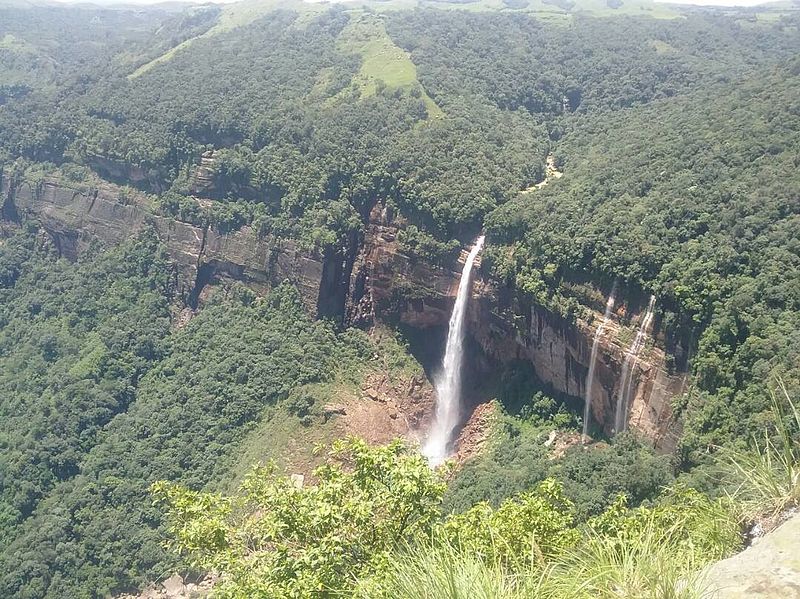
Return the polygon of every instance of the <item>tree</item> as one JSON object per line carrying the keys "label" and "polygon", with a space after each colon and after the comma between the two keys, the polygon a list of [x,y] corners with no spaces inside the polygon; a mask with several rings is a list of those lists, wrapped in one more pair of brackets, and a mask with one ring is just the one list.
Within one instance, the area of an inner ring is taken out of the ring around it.
{"label": "tree", "polygon": [[334,443],[326,462],[314,472],[315,484],[307,485],[277,472],[274,465],[255,468],[242,484],[238,495],[231,497],[194,491],[162,481],[152,486],[156,501],[165,506],[175,549],[190,555],[193,564],[199,568],[219,570],[224,577],[215,591],[220,598],[328,597],[352,588],[358,579],[382,568],[390,551],[417,538],[430,536],[439,515],[439,508],[445,485],[440,475],[430,469],[422,457],[398,441],[383,447],[371,447],[361,440],[350,439]]}

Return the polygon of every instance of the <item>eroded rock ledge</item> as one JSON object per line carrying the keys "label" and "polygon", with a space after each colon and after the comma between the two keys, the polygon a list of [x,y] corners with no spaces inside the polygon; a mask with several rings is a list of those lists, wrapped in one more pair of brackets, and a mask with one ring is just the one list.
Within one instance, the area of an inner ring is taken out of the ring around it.
{"label": "eroded rock ledge", "polygon": [[[260,238],[248,226],[228,234],[153,214],[144,195],[122,194],[118,188],[107,183],[89,191],[51,178],[36,185],[11,180],[6,174],[0,182],[4,220],[37,219],[63,256],[74,259],[95,239],[115,245],[149,225],[164,243],[174,263],[176,288],[187,305],[196,302],[204,286],[215,281],[238,281],[261,293],[286,280],[296,284],[311,314],[333,318],[343,323],[366,326],[378,320],[396,320],[419,329],[447,324],[460,276],[460,263],[444,269],[406,255],[397,243],[398,225],[379,203],[372,209],[362,240],[353,240],[351,249],[329,256],[317,256],[301,250],[295,243],[268,237]],[[569,322],[479,274],[476,279],[469,317],[469,332],[487,355],[498,361],[526,360],[532,364],[539,378],[560,392],[582,399],[598,314],[594,314],[594,325],[586,321]],[[668,370],[664,351],[656,345],[644,351],[634,370],[634,391],[628,419],[631,427],[645,434],[659,449],[673,449],[678,431],[670,410],[670,400],[685,389],[686,373]],[[617,319],[606,328],[601,340],[592,399],[593,418],[608,434],[613,432],[616,398],[628,344]]]}
{"label": "eroded rock ledge", "polygon": [[248,226],[232,233],[222,234],[210,227],[201,227],[154,214],[147,208],[145,196],[123,197],[118,188],[109,184],[90,190],[47,179],[35,186],[25,182],[18,183],[5,176],[0,181],[0,196],[3,200],[3,217],[7,220],[36,219],[50,236],[59,253],[69,259],[76,259],[96,238],[108,244],[118,244],[148,226],[152,227],[165,245],[176,268],[177,288],[186,302],[195,300],[204,285],[215,279],[238,280],[260,293],[287,279],[297,285],[310,311],[316,313],[326,265],[323,259],[301,251],[294,243],[272,239],[259,239]]}
{"label": "eroded rock ledge", "polygon": [[[558,391],[581,399],[585,394],[585,384],[595,332],[603,314],[597,311],[590,312],[587,319],[570,322],[531,301],[521,294],[479,274],[475,278],[469,316],[469,332],[487,354],[503,364],[517,360],[530,361],[540,379]],[[407,325],[420,328],[446,325],[460,280],[460,270],[433,267],[404,254],[397,243],[397,228],[378,204],[372,211],[362,252],[363,269],[369,282],[358,304],[368,310],[357,315],[356,320],[394,316]],[[633,370],[633,388],[628,416],[629,426],[652,440],[655,446],[663,450],[675,449],[680,424],[672,419],[671,398],[684,392],[688,377],[687,373],[668,369],[665,351],[656,343],[643,351]],[[593,418],[607,434],[613,433],[616,407],[622,371],[632,331],[623,328],[615,314],[601,336],[592,395]],[[637,324],[644,306],[627,307],[626,320]],[[462,252],[460,263],[452,266],[460,269],[466,252]]]}

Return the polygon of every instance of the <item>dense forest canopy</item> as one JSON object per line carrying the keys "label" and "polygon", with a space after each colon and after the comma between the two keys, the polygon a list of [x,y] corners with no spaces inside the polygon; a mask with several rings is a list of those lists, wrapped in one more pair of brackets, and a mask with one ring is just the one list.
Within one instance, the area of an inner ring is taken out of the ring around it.
{"label": "dense forest canopy", "polygon": [[[412,6],[398,0],[360,5],[248,2],[224,6],[121,8],[0,5],[0,181],[26,182],[33,188],[60,178],[74,187],[119,184],[153,213],[229,233],[246,224],[259,236],[291,241],[314,258],[341,254],[363,235],[376,204],[402,223],[398,243],[414,260],[451,267],[461,247],[486,232],[482,274],[571,321],[584,314],[575,281],[658,297],[657,324],[673,367],[688,367],[692,386],[673,406],[684,425],[676,457],[657,456],[629,434],[591,454],[576,448],[553,461],[541,439],[550,429],[575,427],[578,417],[521,370],[502,373],[501,410],[492,447],[453,476],[447,489],[426,478],[447,513],[519,509],[512,496],[537,488],[525,501],[558,500],[559,543],[574,543],[586,522],[614,521],[619,492],[632,504],[659,505],[661,488],[691,467],[705,467],[718,446],[742,445],[771,420],[769,386],[779,377],[793,398],[800,389],[800,15],[794,7],[720,11],[695,9],[642,16],[641,3],[610,1],[599,11],[571,2],[488,1]],[[239,453],[260,423],[276,415],[305,423],[316,400],[300,390],[360,377],[367,362],[384,351],[366,333],[311,319],[295,288],[282,284],[262,298],[242,286],[217,291],[183,327],[173,265],[154,231],[147,230],[116,248],[94,245],[69,263],[37,224],[11,212],[4,197],[0,241],[0,594],[4,597],[102,597],[161,578],[186,563],[163,547],[166,518],[151,502],[150,485],[163,479],[195,489],[222,490],[241,468]],[[161,486],[164,503],[184,497],[178,487]],[[564,175],[542,186],[553,167]],[[210,183],[198,175],[201,164],[211,172]],[[393,468],[404,451],[394,446]]]}
{"label": "dense forest canopy", "polygon": [[8,240],[0,249],[8,283],[3,289],[3,390],[0,478],[3,482],[3,576],[0,582],[3,596],[101,596],[118,586],[160,577],[172,562],[159,543],[157,513],[150,508],[147,485],[161,479],[179,480],[196,487],[220,481],[235,461],[234,450],[270,404],[286,399],[292,389],[333,378],[341,370],[354,369],[371,354],[369,344],[359,337],[337,335],[327,324],[311,321],[293,288],[278,289],[262,302],[246,289],[207,307],[182,330],[170,330],[168,270],[152,234],[76,265],[57,259],[28,232]]}
{"label": "dense forest canopy", "polygon": [[272,227],[291,236],[299,235],[292,223],[307,211],[325,210],[326,203],[345,200],[363,214],[364,205],[381,198],[396,202],[406,215],[440,241],[472,238],[486,214],[544,176],[544,157],[565,126],[564,116],[631,107],[723,81],[731,82],[796,54],[798,45],[795,26],[782,22],[757,26],[714,15],[692,15],[678,21],[624,18],[608,20],[577,18],[569,24],[552,25],[526,15],[477,14],[431,10],[389,13],[382,19],[371,17],[360,28],[375,29],[375,36],[408,52],[419,80],[379,79],[379,84],[365,89],[358,76],[369,57],[357,52],[352,21],[364,17],[338,7],[318,15],[279,10],[238,28],[196,38],[144,72],[132,68],[143,61],[130,58],[137,48],[145,58],[152,55],[166,33],[171,41],[193,35],[206,11],[182,20],[174,17],[151,38],[122,29],[134,39],[126,53],[114,54],[118,47],[94,47],[84,70],[66,61],[62,79],[76,78],[80,83],[62,85],[61,93],[30,92],[2,106],[5,156],[58,163],[66,161],[90,165],[102,175],[125,183],[128,178],[153,190],[186,193],[192,167],[206,149],[231,148],[219,156],[217,197],[240,197],[266,203]]}
{"label": "dense forest canopy", "polygon": [[491,239],[514,248],[513,254],[498,249],[496,271],[542,295],[558,294],[559,281],[574,272],[589,271],[632,283],[655,293],[663,301],[665,327],[682,326],[699,340],[693,363],[697,388],[686,443],[696,449],[749,433],[767,404],[762,381],[776,375],[797,386],[800,271],[797,234],[800,215],[797,169],[800,128],[796,63],[739,83],[735,89],[718,84],[671,102],[658,102],[638,111],[578,119],[557,150],[558,159],[575,177],[504,205],[486,219]]}

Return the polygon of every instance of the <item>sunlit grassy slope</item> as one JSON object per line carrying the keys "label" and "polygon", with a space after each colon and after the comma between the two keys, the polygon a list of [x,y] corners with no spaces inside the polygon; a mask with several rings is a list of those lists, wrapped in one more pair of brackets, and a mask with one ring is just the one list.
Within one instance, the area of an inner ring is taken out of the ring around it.
{"label": "sunlit grassy slope", "polygon": [[382,21],[379,17],[366,13],[357,13],[339,37],[339,49],[344,52],[359,54],[362,59],[362,65],[354,81],[355,84],[361,87],[363,96],[373,95],[381,83],[389,88],[419,88],[430,116],[440,116],[442,111],[424,90],[417,78],[416,66],[405,51],[395,45],[386,32]]}
{"label": "sunlit grassy slope", "polygon": [[[636,15],[657,18],[672,18],[680,16],[677,8],[647,0],[520,0],[511,3],[512,8],[503,0],[477,0],[465,3],[449,2],[445,0],[365,0],[346,3],[347,9],[360,13],[363,8],[376,13],[418,8],[434,8],[443,10],[492,11],[532,13],[544,19],[565,20],[576,14],[597,16]],[[208,37],[248,24],[278,9],[298,11],[304,18],[326,10],[332,5],[327,2],[306,2],[302,0],[242,0],[224,6],[217,24],[199,37]],[[416,79],[415,68],[409,59],[403,59],[383,31],[382,35],[370,39],[367,47],[359,47],[359,52],[366,58],[362,74],[368,77],[378,69],[388,69],[380,78],[390,86],[394,85],[391,81],[399,81],[401,86],[412,77]],[[175,53],[191,45],[197,37],[186,40],[155,59],[141,66],[128,77],[135,78],[157,65],[169,60]],[[434,104],[428,97],[426,103],[435,114]],[[609,3],[617,6],[612,9]]]}
{"label": "sunlit grassy slope", "polygon": [[[54,60],[39,48],[20,38],[10,34],[0,35],[0,52],[5,60],[0,60],[0,84],[7,85],[41,85],[52,76]],[[35,64],[39,65],[38,72],[23,68],[18,65]]]}
{"label": "sunlit grassy slope", "polygon": [[[370,402],[363,397],[362,389],[369,376],[388,381],[392,384],[405,383],[412,378],[420,380],[425,377],[422,365],[411,355],[401,339],[386,329],[381,329],[381,333],[372,337],[375,351],[373,360],[361,363],[354,369],[351,364],[337,373],[333,380],[309,384],[295,390],[294,398],[301,397],[311,400],[304,416],[289,408],[290,404],[298,405],[291,397],[281,405],[273,406],[266,410],[261,421],[251,430],[232,462],[228,477],[221,484],[232,492],[254,465],[274,461],[280,469],[293,473],[309,473],[322,462],[323,455],[318,452],[319,447],[330,447],[335,440],[350,434],[358,434],[359,429],[352,430],[337,418],[327,419],[322,414],[324,404],[334,404],[357,407],[358,402]],[[351,419],[364,418],[364,412],[348,411]],[[378,438],[383,433],[374,431]]]}
{"label": "sunlit grassy slope", "polygon": [[196,39],[213,36],[248,24],[278,9],[293,10],[306,14],[326,11],[327,5],[320,3],[310,3],[299,0],[241,0],[224,6],[217,23],[211,28],[200,36],[186,40],[168,51],[164,54],[141,66],[128,77],[132,79],[141,75],[157,65],[167,61],[177,52],[191,45]]}

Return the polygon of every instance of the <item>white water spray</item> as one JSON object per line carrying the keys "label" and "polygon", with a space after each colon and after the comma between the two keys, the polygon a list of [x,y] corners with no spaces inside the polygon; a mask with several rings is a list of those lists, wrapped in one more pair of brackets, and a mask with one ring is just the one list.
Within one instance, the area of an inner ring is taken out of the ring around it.
{"label": "white water spray", "polygon": [[647,332],[653,319],[655,303],[655,296],[651,296],[648,306],[642,318],[636,335],[626,354],[617,395],[617,402],[615,416],[615,433],[623,432],[627,427],[627,414],[633,388],[634,373],[638,358],[647,338]]}
{"label": "white water spray", "polygon": [[601,335],[607,324],[614,306],[615,301],[616,281],[612,286],[611,291],[607,300],[603,319],[597,329],[594,338],[591,350],[589,368],[585,384],[585,402],[582,437],[582,442],[585,443],[588,437],[588,431],[591,411],[592,388],[594,380],[596,362],[600,339]]}
{"label": "white water spray", "polygon": [[474,262],[484,243],[484,236],[480,236],[467,257],[462,273],[452,314],[450,319],[445,353],[441,370],[435,382],[437,401],[435,418],[423,451],[432,468],[440,464],[449,456],[449,446],[455,429],[459,423],[461,415],[461,375],[464,347],[464,324],[471,286],[471,273]]}

